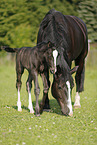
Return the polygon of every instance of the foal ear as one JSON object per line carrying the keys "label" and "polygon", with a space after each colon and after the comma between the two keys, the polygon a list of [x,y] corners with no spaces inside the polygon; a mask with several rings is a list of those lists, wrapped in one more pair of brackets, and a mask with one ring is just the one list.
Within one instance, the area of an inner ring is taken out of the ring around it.
{"label": "foal ear", "polygon": [[72,74],[76,72],[77,71],[79,66],[75,66],[74,68],[70,70],[71,75]]}
{"label": "foal ear", "polygon": [[54,46],[54,45],[50,40],[48,43],[48,48],[50,48]]}

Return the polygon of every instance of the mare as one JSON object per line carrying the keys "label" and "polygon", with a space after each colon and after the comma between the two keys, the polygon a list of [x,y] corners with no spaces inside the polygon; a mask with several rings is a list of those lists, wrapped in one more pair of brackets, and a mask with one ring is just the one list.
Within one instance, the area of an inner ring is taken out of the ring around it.
{"label": "mare", "polygon": [[[54,72],[56,68],[54,67],[56,66],[54,62],[55,58],[55,53],[57,52],[53,43],[49,42],[43,42],[34,47],[24,47],[17,49],[19,48],[14,48],[14,49],[7,46],[3,46],[2,49],[8,52],[15,53],[16,51],[16,75],[17,73],[16,87],[18,91],[18,100],[17,104],[18,108],[18,111],[22,111],[20,97],[20,92],[22,81],[21,83],[21,78],[25,68],[26,69],[27,69],[29,73],[28,78],[26,83],[26,87],[28,92],[29,100],[29,104],[28,108],[30,109],[30,113],[34,113],[31,97],[32,80],[34,80],[34,91],[36,99],[36,105],[35,109],[36,113],[36,116],[39,116],[43,109],[43,108],[45,101],[45,95],[48,91],[49,87],[48,75],[47,72],[49,68],[52,73]],[[38,101],[40,90],[40,89],[38,81],[38,74],[40,74],[42,78],[43,82],[44,89],[43,90],[43,97],[41,102],[41,106],[39,107]]]}
{"label": "mare", "polygon": [[[56,9],[52,9],[46,14],[41,23],[40,26],[37,39],[37,43],[39,43],[43,41],[48,42],[46,41],[50,41],[53,43],[57,46],[58,46],[57,49],[59,54],[57,58],[57,64],[62,72],[64,72],[64,74],[60,80],[60,82],[63,77],[64,83],[64,84],[61,88],[61,92],[63,91],[62,95],[61,93],[60,92],[58,97],[64,97],[63,92],[67,97],[70,96],[69,102],[71,101],[70,90],[70,86],[72,89],[71,79],[72,77],[70,72],[71,70],[72,65],[72,61],[76,62],[75,63],[75,68],[74,68],[76,71],[75,79],[76,85],[76,93],[74,107],[77,108],[81,107],[80,102],[80,97],[79,93],[83,91],[84,89],[85,68],[85,57],[87,56],[88,50],[88,41],[87,28],[85,23],[79,18],[75,16],[68,15],[64,15],[60,12],[55,10]],[[44,108],[49,108],[49,101],[48,94],[47,94]],[[64,111],[66,110],[64,109],[63,113],[67,115],[68,114],[72,114],[72,109],[68,111]],[[65,107],[66,103],[63,100],[61,101],[64,105]],[[67,89],[68,88],[67,94],[66,92],[64,92],[64,89]],[[68,83],[65,82],[69,81],[68,82]],[[59,86],[61,85],[59,84],[58,84]],[[54,91],[54,89],[51,90]],[[60,43],[61,41],[61,45]]]}

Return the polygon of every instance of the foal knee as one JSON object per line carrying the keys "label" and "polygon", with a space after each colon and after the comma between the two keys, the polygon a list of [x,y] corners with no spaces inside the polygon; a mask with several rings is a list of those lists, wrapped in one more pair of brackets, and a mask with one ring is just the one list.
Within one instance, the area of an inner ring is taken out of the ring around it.
{"label": "foal knee", "polygon": [[35,96],[39,96],[40,92],[40,88],[36,89],[34,89]]}
{"label": "foal knee", "polygon": [[46,93],[48,93],[49,89],[49,87],[45,88],[44,88],[43,92]]}
{"label": "foal knee", "polygon": [[20,81],[21,82],[16,82],[16,88],[19,89],[17,88],[21,89],[22,82]]}
{"label": "foal knee", "polygon": [[32,83],[26,82],[26,88],[27,92],[31,91],[32,85]]}

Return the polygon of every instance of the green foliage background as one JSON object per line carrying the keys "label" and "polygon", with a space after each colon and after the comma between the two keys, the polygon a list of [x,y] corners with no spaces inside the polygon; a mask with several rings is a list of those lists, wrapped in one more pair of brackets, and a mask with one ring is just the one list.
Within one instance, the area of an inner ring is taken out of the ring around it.
{"label": "green foliage background", "polygon": [[80,2],[78,6],[78,16],[86,23],[88,30],[89,40],[90,38],[92,42],[97,41],[97,0],[91,0],[93,1],[89,0],[85,0],[81,2]]}
{"label": "green foliage background", "polygon": [[[51,9],[53,8],[61,12],[66,15],[73,15],[81,17],[86,23],[88,28],[89,28],[89,38],[93,39],[91,40],[93,41],[97,41],[97,36],[96,32],[97,28],[97,9],[95,5],[96,5],[96,0],[86,0],[82,2],[83,1],[77,0],[0,0],[0,46],[4,45],[8,45],[12,47],[32,46],[33,46],[36,44],[38,29],[39,31],[39,26],[46,13]],[[93,17],[88,13],[89,10],[90,12],[94,17],[93,22],[92,19]],[[94,23],[96,25],[92,27],[91,27]],[[86,10],[86,9],[87,6],[87,12],[83,12]],[[89,18],[89,21],[86,20]],[[95,6],[95,10],[94,8],[93,6]],[[91,9],[88,8],[90,7]],[[91,26],[90,24],[91,21]]]}

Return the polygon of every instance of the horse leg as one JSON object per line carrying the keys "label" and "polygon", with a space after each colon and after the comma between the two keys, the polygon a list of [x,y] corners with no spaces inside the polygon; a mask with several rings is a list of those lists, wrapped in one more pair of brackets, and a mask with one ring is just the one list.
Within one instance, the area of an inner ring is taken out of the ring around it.
{"label": "horse leg", "polygon": [[81,107],[80,102],[80,97],[79,92],[76,92],[75,100],[74,107],[75,108],[80,108]]}
{"label": "horse leg", "polygon": [[[50,86],[49,75],[49,71],[48,69],[46,73],[45,74],[45,78],[43,75],[42,79],[44,83],[44,89],[43,93],[45,97],[46,95],[45,102],[43,108],[44,111],[49,111],[50,110],[50,106],[49,102],[48,93]],[[46,88],[46,89],[45,90],[45,88]]]}
{"label": "horse leg", "polygon": [[46,72],[43,74],[41,74],[43,82],[44,89],[43,90],[43,96],[42,100],[40,104],[40,113],[44,112],[43,111],[43,109],[47,109],[45,110],[50,109],[49,104],[48,93],[50,85],[50,82],[48,80],[48,76]]}
{"label": "horse leg", "polygon": [[81,107],[80,102],[80,98],[79,93],[83,91],[84,89],[84,82],[85,68],[85,61],[81,59],[80,61],[77,60],[75,61],[75,65],[78,65],[79,67],[76,73],[75,79],[76,81],[76,94],[75,99],[74,108],[80,108]]}
{"label": "horse leg", "polygon": [[40,92],[40,88],[38,82],[38,76],[36,72],[35,72],[33,76],[34,80],[34,87],[35,85],[34,91],[36,99],[36,107],[35,105],[36,116],[40,116],[39,109],[39,105],[38,100]]}
{"label": "horse leg", "polygon": [[28,108],[30,111],[30,113],[34,114],[34,111],[32,103],[31,94],[32,82],[32,78],[31,74],[29,74],[28,79],[26,83],[26,88],[28,92],[29,102]]}
{"label": "horse leg", "polygon": [[17,76],[16,87],[18,91],[18,102],[17,100],[18,111],[22,111],[20,97],[20,93],[22,82],[21,81],[21,77],[24,71],[24,69],[23,68],[19,69],[17,67],[16,73],[17,71]]}

